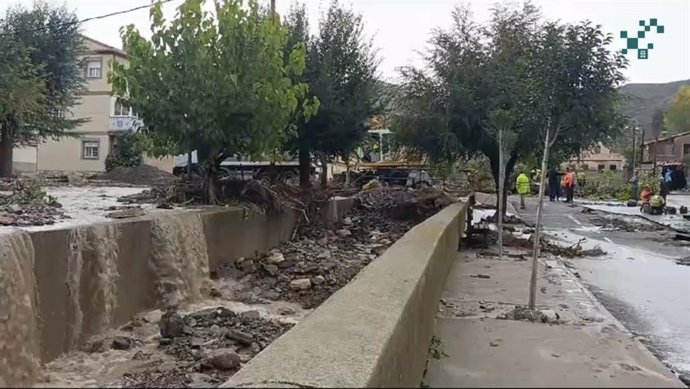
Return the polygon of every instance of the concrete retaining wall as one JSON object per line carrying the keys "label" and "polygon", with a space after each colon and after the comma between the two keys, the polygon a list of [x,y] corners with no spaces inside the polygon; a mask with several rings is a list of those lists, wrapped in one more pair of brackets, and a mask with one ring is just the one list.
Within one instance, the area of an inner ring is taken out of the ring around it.
{"label": "concrete retaining wall", "polygon": [[[41,360],[45,362],[73,349],[90,336],[103,329],[103,301],[107,299],[101,280],[103,269],[94,268],[94,257],[101,248],[80,249],[83,257],[78,264],[74,260],[74,234],[77,228],[30,232],[35,254],[35,271],[40,317],[39,331],[41,342]],[[139,312],[156,308],[158,304],[155,287],[156,276],[150,266],[150,258],[152,254],[152,223],[157,216],[147,216],[140,218],[115,221],[117,233],[113,243],[98,241],[109,238],[102,234],[104,225],[93,225],[79,228],[79,233],[88,235],[90,244],[116,244],[116,250],[114,286],[114,309],[108,316],[109,326],[119,326]],[[238,208],[202,211],[171,211],[162,215],[176,215],[184,226],[188,218],[190,227],[194,222],[193,218],[201,217],[209,261],[209,267],[212,271],[220,263],[251,255],[274,247],[291,238],[297,218],[296,211],[288,210],[270,217]],[[329,206],[329,215],[338,218],[354,204],[351,199],[334,201]],[[13,356],[4,356],[0,347],[0,358]]]}
{"label": "concrete retaining wall", "polygon": [[266,348],[221,387],[419,387],[427,359],[434,321],[445,279],[458,247],[458,240],[465,224],[466,204],[456,203],[413,228],[347,285],[332,296],[296,326]]}

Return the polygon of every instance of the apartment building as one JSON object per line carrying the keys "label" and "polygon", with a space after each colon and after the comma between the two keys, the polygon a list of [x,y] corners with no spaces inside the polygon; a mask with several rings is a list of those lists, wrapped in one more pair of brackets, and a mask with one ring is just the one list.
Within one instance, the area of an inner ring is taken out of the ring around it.
{"label": "apartment building", "polygon": [[[16,172],[105,172],[105,158],[111,153],[116,153],[118,136],[124,131],[134,128],[139,120],[130,109],[123,107],[108,80],[108,73],[113,62],[127,63],[127,52],[87,37],[83,37],[86,50],[83,56],[84,74],[87,90],[81,99],[79,104],[69,109],[65,114],[77,118],[85,118],[89,120],[74,130],[80,136],[64,138],[58,140],[48,139],[33,147],[16,148],[14,152],[13,164]],[[157,159],[144,156],[144,163],[172,173],[174,158]]]}

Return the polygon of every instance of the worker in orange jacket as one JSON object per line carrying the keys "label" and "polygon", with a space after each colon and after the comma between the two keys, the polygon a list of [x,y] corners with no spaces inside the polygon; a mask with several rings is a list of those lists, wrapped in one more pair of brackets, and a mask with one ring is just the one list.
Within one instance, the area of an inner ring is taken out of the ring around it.
{"label": "worker in orange jacket", "polygon": [[564,177],[564,186],[566,193],[566,202],[571,203],[573,202],[574,192],[576,181],[575,173],[571,167],[566,167],[566,173]]}

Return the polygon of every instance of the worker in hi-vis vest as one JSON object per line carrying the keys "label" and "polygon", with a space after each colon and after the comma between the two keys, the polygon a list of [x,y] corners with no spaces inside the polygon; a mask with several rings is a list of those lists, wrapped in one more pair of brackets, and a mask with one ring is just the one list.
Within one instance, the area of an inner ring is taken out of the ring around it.
{"label": "worker in hi-vis vest", "polygon": [[522,171],[518,176],[516,182],[516,188],[518,193],[520,197],[520,208],[525,210],[525,196],[530,193],[530,180],[528,176]]}

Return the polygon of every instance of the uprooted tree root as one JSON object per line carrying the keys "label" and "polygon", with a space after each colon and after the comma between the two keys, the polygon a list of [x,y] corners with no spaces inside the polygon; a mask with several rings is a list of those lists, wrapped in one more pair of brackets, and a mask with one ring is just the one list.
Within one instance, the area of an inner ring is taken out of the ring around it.
{"label": "uprooted tree root", "polygon": [[[577,243],[569,246],[562,246],[553,242],[544,236],[540,236],[540,250],[558,256],[570,258],[583,257],[596,257],[608,254],[598,246],[597,246],[592,249],[583,249],[582,244],[585,240],[584,238],[579,240]],[[504,234],[504,245],[511,247],[531,248],[534,244],[534,234],[531,234],[528,239],[517,237],[511,234]]]}
{"label": "uprooted tree root", "polygon": [[[317,188],[305,189],[283,183],[272,183],[260,180],[243,181],[239,180],[228,180],[220,183],[215,205],[237,205],[247,207],[257,212],[271,214],[285,207],[300,211],[306,220],[311,220],[310,216],[325,202],[331,197],[331,192]],[[137,194],[119,197],[118,201],[129,204],[146,203],[156,203],[159,208],[171,208],[175,206],[208,205],[204,200],[207,196],[202,180],[197,177],[189,179],[181,179],[169,185],[158,185]]]}

